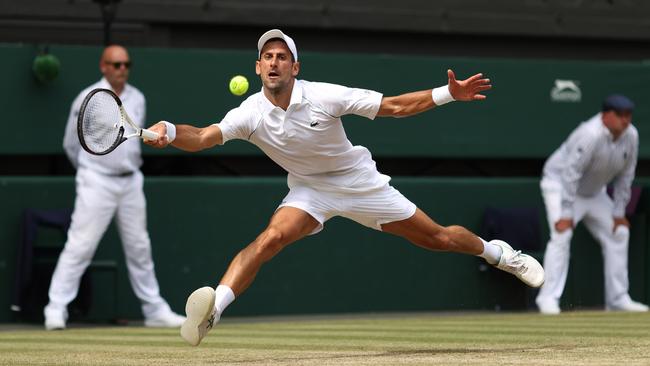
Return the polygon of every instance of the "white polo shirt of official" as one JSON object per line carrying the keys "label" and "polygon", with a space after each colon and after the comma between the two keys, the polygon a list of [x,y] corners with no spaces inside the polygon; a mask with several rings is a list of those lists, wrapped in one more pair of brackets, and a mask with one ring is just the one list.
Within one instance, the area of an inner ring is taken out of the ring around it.
{"label": "white polo shirt of official", "polygon": [[365,192],[385,186],[391,177],[379,173],[368,149],[362,146],[353,146],[347,137],[340,117],[351,113],[371,119],[376,118],[382,99],[382,94],[371,90],[352,88],[333,84],[295,80],[289,105],[286,111],[272,104],[261,91],[248,97],[239,107],[231,110],[218,125],[222,132],[224,143],[233,139],[245,140],[257,146],[274,161],[288,172],[288,187],[307,186],[323,191],[346,193]]}
{"label": "white polo shirt of official", "polygon": [[580,124],[554,153],[549,157],[544,166],[543,179],[559,183],[562,187],[562,217],[573,217],[573,202],[579,197],[589,198],[603,192],[609,183],[613,183],[614,193],[614,215],[621,218],[624,214],[626,206],[630,198],[630,188],[634,178],[637,161],[639,140],[638,130],[632,124],[615,140],[612,134],[602,122],[602,113],[598,113],[590,119]]}

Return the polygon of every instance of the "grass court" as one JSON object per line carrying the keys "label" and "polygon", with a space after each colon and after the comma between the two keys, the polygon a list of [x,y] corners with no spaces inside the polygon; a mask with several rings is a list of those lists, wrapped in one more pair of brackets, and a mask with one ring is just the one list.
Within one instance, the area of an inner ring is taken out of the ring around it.
{"label": "grass court", "polygon": [[0,365],[373,365],[591,365],[650,365],[650,313],[637,314],[589,311],[564,313],[558,316],[542,316],[536,313],[490,314],[411,314],[270,318],[226,319],[217,325],[198,348],[186,345],[175,330],[128,326],[116,327],[73,327],[64,331],[48,332],[38,329],[4,329],[0,331]]}

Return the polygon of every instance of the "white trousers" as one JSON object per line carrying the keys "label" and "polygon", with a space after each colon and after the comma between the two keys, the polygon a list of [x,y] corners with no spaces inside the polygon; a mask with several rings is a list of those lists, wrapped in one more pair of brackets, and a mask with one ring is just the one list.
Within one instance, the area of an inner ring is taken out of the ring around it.
{"label": "white trousers", "polygon": [[115,217],[125,256],[131,285],[137,297],[141,300],[143,313],[146,318],[154,317],[160,312],[170,311],[169,305],[160,295],[152,258],[150,240],[146,227],[146,204],[143,188],[143,174],[137,170],[132,176],[120,177],[106,176],[81,167],[76,174],[76,199],[71,223],[64,248],[59,257],[51,282],[49,292],[49,303],[45,309],[45,314],[53,312],[67,315],[67,306],[77,295],[81,277],[91,262],[100,241],[111,221]]}
{"label": "white trousers", "polygon": [[[575,225],[582,220],[592,235],[601,245],[604,264],[605,296],[606,306],[612,306],[629,298],[628,265],[628,254],[629,228],[620,225],[613,233],[613,203],[603,187],[603,191],[591,198],[577,196],[574,205],[573,221]],[[540,291],[537,298],[538,303],[552,301],[558,303],[564,289],[568,272],[570,253],[570,243],[573,233],[572,228],[561,233],[555,230],[554,224],[561,218],[561,208],[562,188],[561,183],[544,178],[540,185],[546,209],[550,232],[550,239],[547,245],[544,256],[545,282]]]}

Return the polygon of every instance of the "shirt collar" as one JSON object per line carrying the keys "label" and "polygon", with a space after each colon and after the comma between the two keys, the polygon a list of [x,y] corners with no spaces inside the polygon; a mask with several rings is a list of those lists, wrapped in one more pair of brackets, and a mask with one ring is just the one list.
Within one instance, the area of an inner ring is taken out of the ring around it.
{"label": "shirt collar", "polygon": [[296,79],[295,78],[292,93],[290,101],[290,106],[294,104],[300,104],[302,101],[302,97],[303,91],[302,86],[300,80]]}
{"label": "shirt collar", "polygon": [[[299,79],[295,79],[291,95],[289,107],[288,110],[294,104],[298,105],[302,103],[303,88]],[[279,108],[269,101],[267,97],[265,96],[263,86],[260,92],[262,102],[261,104],[263,112],[266,114],[270,113],[275,107]]]}

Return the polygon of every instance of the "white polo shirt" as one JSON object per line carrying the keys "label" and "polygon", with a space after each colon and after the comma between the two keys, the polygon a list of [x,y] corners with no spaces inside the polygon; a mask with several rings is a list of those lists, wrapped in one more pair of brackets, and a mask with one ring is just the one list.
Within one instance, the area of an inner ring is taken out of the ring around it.
{"label": "white polo shirt", "polygon": [[341,115],[354,114],[374,120],[379,109],[382,98],[382,94],[370,90],[351,88],[333,84],[295,80],[289,107],[285,110],[272,104],[261,91],[249,97],[237,108],[231,110],[218,125],[221,129],[224,143],[233,139],[247,140],[257,146],[274,161],[288,172],[288,187],[304,185],[321,190],[335,192],[362,192],[382,187],[388,183],[390,177],[379,173],[370,152],[364,146],[353,146],[347,137],[341,121]]}
{"label": "white polo shirt", "polygon": [[614,217],[624,217],[625,208],[630,198],[631,185],[634,178],[637,161],[639,139],[637,130],[632,124],[615,141],[612,134],[605,126],[602,120],[602,114],[598,113],[587,121],[580,124],[554,153],[549,157],[544,166],[543,178],[561,183],[563,188],[562,199],[562,217],[573,217],[573,205],[577,196],[584,197],[592,197],[598,194],[612,181],[614,189]]}

